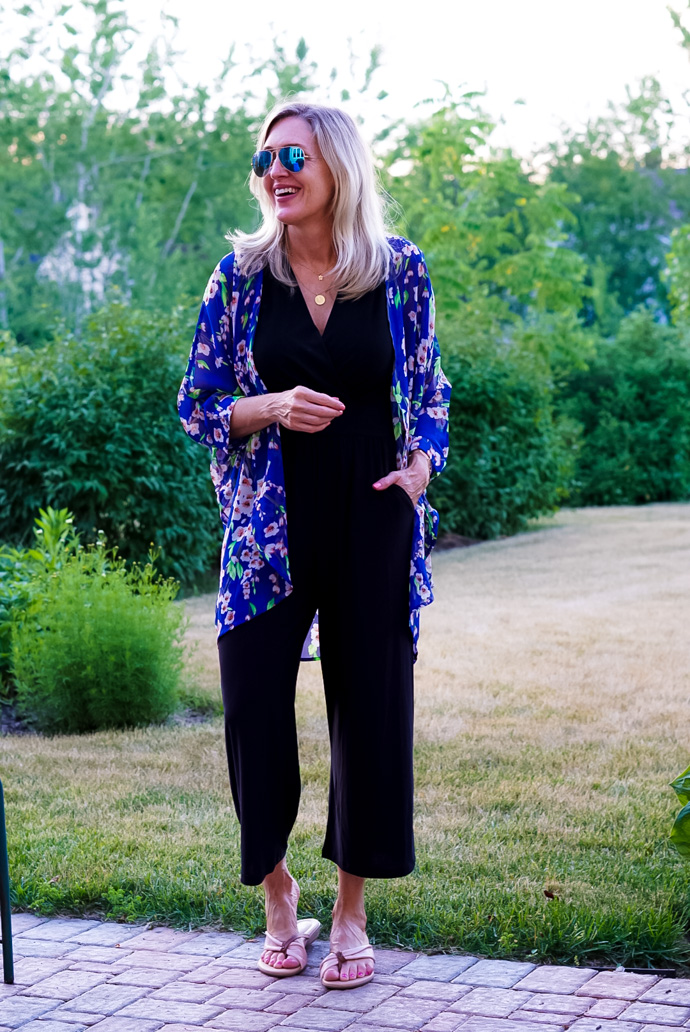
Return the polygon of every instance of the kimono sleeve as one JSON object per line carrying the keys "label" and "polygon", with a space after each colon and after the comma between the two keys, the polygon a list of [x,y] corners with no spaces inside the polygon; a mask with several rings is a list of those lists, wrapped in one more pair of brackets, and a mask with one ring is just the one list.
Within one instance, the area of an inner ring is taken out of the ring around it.
{"label": "kimono sleeve", "polygon": [[247,444],[248,437],[230,438],[232,411],[240,393],[233,365],[232,328],[230,315],[228,278],[224,260],[216,268],[209,279],[203,299],[186,371],[179,390],[177,402],[179,415],[185,430],[192,439],[227,456],[243,449]]}
{"label": "kimono sleeve", "polygon": [[410,451],[419,449],[424,451],[430,458],[432,477],[440,474],[446,464],[448,453],[448,426],[451,385],[442,370],[439,344],[435,332],[435,305],[433,291],[426,267],[424,262],[421,267],[418,288],[418,355],[424,364],[423,387],[417,408],[414,433],[410,443]]}

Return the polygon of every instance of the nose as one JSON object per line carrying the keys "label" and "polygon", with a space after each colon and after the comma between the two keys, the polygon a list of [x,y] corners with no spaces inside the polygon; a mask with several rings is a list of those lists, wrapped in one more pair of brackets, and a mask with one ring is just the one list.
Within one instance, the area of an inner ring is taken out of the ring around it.
{"label": "nose", "polygon": [[277,152],[273,158],[268,174],[274,179],[279,177],[281,178],[288,174],[288,172],[284,167],[278,157]]}

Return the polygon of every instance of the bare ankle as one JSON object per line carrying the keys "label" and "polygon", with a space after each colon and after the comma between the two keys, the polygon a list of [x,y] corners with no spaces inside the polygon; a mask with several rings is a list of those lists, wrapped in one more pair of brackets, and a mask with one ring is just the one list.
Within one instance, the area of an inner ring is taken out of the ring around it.
{"label": "bare ankle", "polygon": [[332,916],[334,924],[344,923],[353,924],[365,928],[367,920],[364,903],[359,901],[348,901],[347,905],[338,899],[333,907]]}

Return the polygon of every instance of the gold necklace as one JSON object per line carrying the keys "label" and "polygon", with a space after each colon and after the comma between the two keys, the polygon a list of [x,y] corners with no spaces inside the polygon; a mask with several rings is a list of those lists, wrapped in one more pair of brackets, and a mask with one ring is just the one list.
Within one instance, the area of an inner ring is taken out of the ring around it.
{"label": "gold necklace", "polygon": [[[315,294],[314,299],[315,304],[322,307],[327,301],[325,294],[319,291]],[[296,262],[291,259],[291,266],[296,264],[304,268],[310,268],[299,261]],[[326,273],[318,274],[318,278],[319,282],[323,282]],[[329,287],[327,288],[323,288],[326,294],[333,288]],[[309,269],[310,273],[311,269]]]}

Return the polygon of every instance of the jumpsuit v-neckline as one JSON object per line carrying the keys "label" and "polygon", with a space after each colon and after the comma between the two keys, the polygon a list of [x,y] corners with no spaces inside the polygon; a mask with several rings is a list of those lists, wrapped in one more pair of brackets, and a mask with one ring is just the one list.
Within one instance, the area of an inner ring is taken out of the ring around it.
{"label": "jumpsuit v-neckline", "polygon": [[321,335],[300,292],[281,284],[265,268],[252,358],[268,392],[284,392],[300,385],[340,398],[346,409],[323,430],[311,433],[280,428],[292,593],[286,600],[219,638],[231,786],[242,829],[242,882],[257,885],[284,855],[297,812],[300,784],[294,711],[295,684],[303,641],[318,608],[321,658],[331,747],[329,813],[323,855],[348,872],[363,877],[399,877],[414,867],[412,816],[413,645],[409,622],[409,568],[414,522],[413,502],[399,485],[378,492],[371,485],[397,467],[390,397],[394,355],[384,283],[356,300],[336,300]]}

